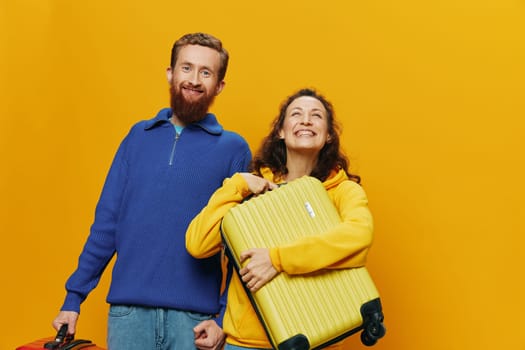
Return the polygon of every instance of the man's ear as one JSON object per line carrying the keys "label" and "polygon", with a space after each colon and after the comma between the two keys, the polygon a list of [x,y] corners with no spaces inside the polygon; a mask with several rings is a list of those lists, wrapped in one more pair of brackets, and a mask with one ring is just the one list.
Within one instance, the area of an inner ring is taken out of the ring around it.
{"label": "man's ear", "polygon": [[168,67],[166,70],[166,74],[168,82],[169,83],[171,84],[173,76],[173,72],[171,67]]}
{"label": "man's ear", "polygon": [[224,88],[226,83],[225,83],[224,79],[223,81],[221,81],[217,84],[216,93],[215,91],[215,96],[219,95]]}

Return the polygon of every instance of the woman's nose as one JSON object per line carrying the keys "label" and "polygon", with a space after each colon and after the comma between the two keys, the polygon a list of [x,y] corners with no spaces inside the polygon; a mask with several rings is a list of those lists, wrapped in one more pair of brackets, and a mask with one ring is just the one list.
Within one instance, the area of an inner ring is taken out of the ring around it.
{"label": "woman's nose", "polygon": [[304,124],[311,124],[311,120],[310,116],[306,113],[305,113],[302,118],[301,123]]}

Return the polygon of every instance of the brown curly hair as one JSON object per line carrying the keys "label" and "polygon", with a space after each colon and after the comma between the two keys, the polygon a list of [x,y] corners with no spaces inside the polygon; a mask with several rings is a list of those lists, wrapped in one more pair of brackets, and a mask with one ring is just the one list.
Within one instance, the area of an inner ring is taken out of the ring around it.
{"label": "brown curly hair", "polygon": [[218,81],[222,81],[226,74],[229,59],[229,55],[227,51],[223,46],[221,41],[217,38],[210,34],[197,32],[199,33],[192,33],[186,34],[177,40],[174,44],[171,51],[170,66],[172,68],[174,68],[179,53],[182,48],[188,45],[198,45],[207,47],[216,50],[220,55],[220,65],[218,73]]}
{"label": "brown curly hair", "polygon": [[272,123],[271,133],[262,140],[261,146],[255,155],[250,166],[250,170],[259,175],[262,167],[269,167],[276,176],[283,176],[287,174],[288,170],[286,166],[286,147],[284,141],[279,136],[279,131],[282,129],[288,106],[296,99],[300,97],[307,96],[315,98],[321,102],[326,110],[327,114],[327,127],[330,141],[325,144],[319,153],[318,159],[315,167],[310,175],[324,182],[333,170],[343,169],[351,180],[357,183],[361,183],[361,177],[350,173],[348,169],[349,165],[349,160],[340,149],[340,131],[341,127],[335,119],[335,114],[332,104],[322,95],[313,89],[307,88],[303,88],[287,98],[281,105],[279,114]]}

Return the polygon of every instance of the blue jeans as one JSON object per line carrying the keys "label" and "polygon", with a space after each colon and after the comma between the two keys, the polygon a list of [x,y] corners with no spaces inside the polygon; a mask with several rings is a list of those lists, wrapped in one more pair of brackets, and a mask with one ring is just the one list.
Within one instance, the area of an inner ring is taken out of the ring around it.
{"label": "blue jeans", "polygon": [[170,309],[160,308],[151,308],[134,306],[118,305],[111,305],[109,312],[108,323],[108,335],[107,340],[108,346],[108,350],[184,350],[195,349],[193,328],[198,324],[203,321],[211,318],[211,315],[207,315]]}

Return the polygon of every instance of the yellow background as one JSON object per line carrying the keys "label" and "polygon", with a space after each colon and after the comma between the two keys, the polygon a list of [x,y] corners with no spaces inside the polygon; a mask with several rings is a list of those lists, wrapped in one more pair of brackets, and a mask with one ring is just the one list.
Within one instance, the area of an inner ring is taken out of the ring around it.
{"label": "yellow background", "polygon": [[[169,102],[165,73],[173,41],[186,32],[205,31],[220,37],[232,55],[225,89],[212,108],[226,127],[243,134],[255,150],[284,98],[301,86],[315,86],[332,101],[344,126],[343,145],[351,159],[353,170],[361,175],[376,221],[376,239],[367,264],[381,293],[388,335],[374,347],[380,349],[448,350],[453,349],[525,349],[524,202],[525,155],[525,4],[524,0],[336,1],[287,0],[245,1],[143,1],[0,0],[0,230],[1,306],[0,349],[8,349],[54,333],[50,325],[64,298],[64,282],[71,273],[92,221],[95,205],[114,152],[133,122],[150,117]],[[84,304],[77,337],[90,339],[105,347],[106,301],[110,270]],[[348,340],[353,349],[364,349],[356,336]]]}

